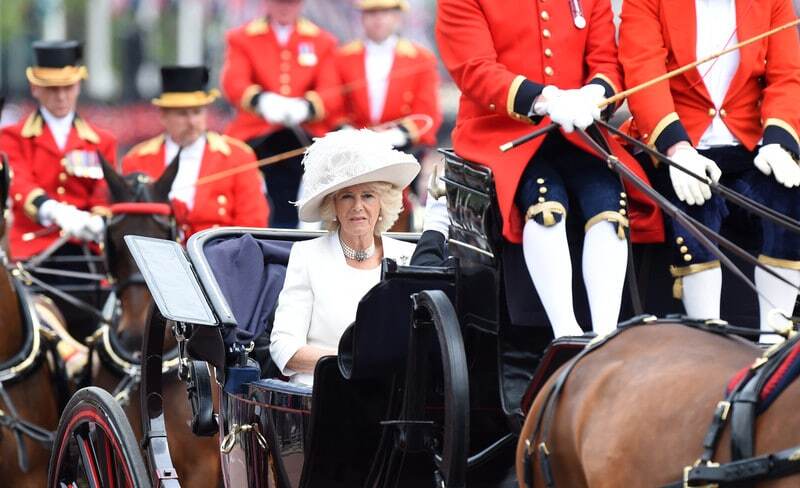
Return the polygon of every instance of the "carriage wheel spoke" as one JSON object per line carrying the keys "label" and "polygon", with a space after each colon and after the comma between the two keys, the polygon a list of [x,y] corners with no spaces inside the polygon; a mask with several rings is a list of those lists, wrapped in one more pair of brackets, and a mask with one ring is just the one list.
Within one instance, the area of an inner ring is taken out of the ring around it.
{"label": "carriage wheel spoke", "polygon": [[103,486],[99,471],[99,465],[95,449],[87,428],[75,432],[74,436],[79,450],[82,465],[86,479],[90,488],[103,488]]}

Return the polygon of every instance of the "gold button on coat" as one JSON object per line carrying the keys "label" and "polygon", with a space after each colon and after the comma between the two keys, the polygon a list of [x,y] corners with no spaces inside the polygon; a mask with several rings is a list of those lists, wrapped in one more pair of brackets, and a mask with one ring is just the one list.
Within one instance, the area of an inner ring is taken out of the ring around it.
{"label": "gold button on coat", "polygon": [[551,32],[548,30],[550,29],[543,29],[542,32],[542,36],[545,38],[550,38],[551,36]]}
{"label": "gold button on coat", "polygon": [[692,255],[690,254],[686,254],[683,256],[683,260],[686,262],[688,262],[692,260]]}
{"label": "gold button on coat", "polygon": [[552,57],[553,53],[551,49],[550,48],[546,48],[544,51],[544,55],[547,57]]}
{"label": "gold button on coat", "polygon": [[553,76],[554,72],[553,68],[549,66],[544,67],[544,71],[545,75],[549,76]]}
{"label": "gold button on coat", "polygon": [[720,117],[726,117],[727,113],[725,109],[720,109],[719,112]]}
{"label": "gold button on coat", "polygon": [[708,114],[710,117],[714,117],[716,114],[716,109],[712,108],[709,108],[708,113]]}
{"label": "gold button on coat", "polygon": [[218,194],[217,200],[218,204],[222,205],[226,204],[228,200],[227,199],[226,195],[222,194],[220,194],[219,196]]}
{"label": "gold button on coat", "polygon": [[56,193],[59,195],[64,195],[65,193],[65,188],[61,186],[59,186],[58,188],[57,186]]}
{"label": "gold button on coat", "polygon": [[496,105],[492,103],[490,103],[488,107],[490,111],[494,111],[496,109]]}
{"label": "gold button on coat", "polygon": [[218,211],[218,215],[222,216],[226,215],[226,209],[224,208],[219,208]]}
{"label": "gold button on coat", "polygon": [[289,95],[291,91],[290,87],[287,85],[282,85],[280,88],[280,93],[285,96]]}
{"label": "gold button on coat", "polygon": [[542,20],[547,21],[550,19],[549,13],[546,11],[542,11],[540,15]]}
{"label": "gold button on coat", "polygon": [[677,237],[676,240],[676,244],[681,245],[685,242],[683,237]]}
{"label": "gold button on coat", "polygon": [[61,172],[58,177],[60,182],[64,183],[65,182],[66,182],[68,178],[68,174]]}

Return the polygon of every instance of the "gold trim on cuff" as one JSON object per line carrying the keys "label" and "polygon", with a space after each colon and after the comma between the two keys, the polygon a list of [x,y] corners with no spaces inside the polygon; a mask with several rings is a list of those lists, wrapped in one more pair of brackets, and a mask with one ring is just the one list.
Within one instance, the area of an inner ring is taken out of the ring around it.
{"label": "gold trim on cuff", "polygon": [[506,106],[508,115],[513,118],[518,119],[527,119],[527,114],[519,114],[514,111],[514,106],[516,97],[518,92],[521,85],[526,79],[523,75],[517,75],[511,83],[508,93]]}
{"label": "gold trim on cuff", "polygon": [[23,209],[26,215],[34,221],[38,223],[38,207],[35,206],[33,202],[35,199],[46,194],[45,190],[41,188],[35,188],[30,191],[24,201],[23,205]]}
{"label": "gold trim on cuff", "polygon": [[241,98],[240,105],[243,110],[253,113],[257,113],[257,107],[253,106],[252,103],[253,98],[255,97],[263,91],[261,86],[254,84],[247,87],[244,91]]}
{"label": "gold trim on cuff", "polygon": [[305,99],[311,103],[314,109],[314,117],[309,121],[318,121],[324,118],[326,114],[324,103],[322,98],[317,92],[312,90],[305,93]]}
{"label": "gold trim on cuff", "polygon": [[800,270],[800,261],[796,261],[784,259],[776,258],[764,255],[758,255],[758,261],[763,264],[771,266],[785,269],[796,270]]}
{"label": "gold trim on cuff", "polygon": [[662,118],[656,125],[648,141],[649,145],[653,146],[658,138],[667,126],[672,123],[679,120],[679,115],[675,112],[671,112]]}
{"label": "gold trim on cuff", "polygon": [[683,293],[683,285],[682,281],[683,277],[705,271],[718,268],[721,266],[719,260],[709,261],[710,262],[692,264],[687,266],[670,266],[670,274],[675,279],[673,283],[673,297],[678,300],[682,299]]}
{"label": "gold trim on cuff", "polygon": [[617,87],[610,78],[605,75],[601,73],[598,73],[590,77],[590,81],[596,78],[601,80],[605,82],[610,86],[614,93],[615,94],[619,92],[618,88]]}
{"label": "gold trim on cuff", "polygon": [[769,118],[765,121],[764,126],[765,128],[770,125],[773,125],[781,128],[788,132],[799,145],[800,143],[800,139],[796,131],[792,125],[785,121],[781,119],[777,118]]}
{"label": "gold trim on cuff", "polygon": [[564,219],[567,213],[565,207],[560,202],[554,201],[547,201],[530,206],[526,212],[525,217],[526,220],[532,220],[537,214],[542,214],[543,224],[546,228],[555,225],[557,222],[553,214],[556,213],[561,214]]}
{"label": "gold trim on cuff", "polygon": [[616,211],[604,211],[587,220],[585,227],[585,232],[587,232],[591,227],[600,222],[605,221],[617,224],[617,234],[620,240],[625,240],[625,228],[629,228],[629,220],[620,213]]}

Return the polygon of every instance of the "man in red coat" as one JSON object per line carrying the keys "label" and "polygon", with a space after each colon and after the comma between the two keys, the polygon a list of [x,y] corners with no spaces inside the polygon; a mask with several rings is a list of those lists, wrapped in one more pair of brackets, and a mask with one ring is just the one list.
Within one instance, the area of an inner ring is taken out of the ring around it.
{"label": "man in red coat", "polygon": [[[92,214],[93,209],[100,210],[106,203],[106,187],[97,152],[112,163],[116,158],[116,141],[111,134],[95,127],[76,113],[77,101],[80,91],[80,81],[87,76],[86,68],[80,65],[81,47],[77,41],[43,42],[33,43],[36,65],[26,70],[32,94],[39,104],[36,110],[17,124],[6,128],[0,134],[0,149],[8,155],[13,174],[10,191],[13,202],[12,212],[13,222],[9,234],[11,257],[17,260],[27,259],[41,252],[58,239],[60,229],[76,241],[99,241],[104,227],[102,217]],[[66,245],[63,253],[73,246]]]}
{"label": "man in red coat", "polygon": [[[81,80],[87,78],[87,70],[81,63],[82,46],[76,41],[40,41],[33,44],[35,64],[26,71],[32,95],[38,103],[37,109],[17,124],[3,129],[0,133],[0,150],[8,155],[12,176],[10,190],[12,202],[12,219],[8,239],[12,260],[27,260],[46,250],[58,240],[60,233],[71,239],[55,251],[46,267],[89,273],[89,266],[74,259],[84,256],[83,242],[102,242],[107,189],[98,153],[111,162],[116,161],[116,140],[111,134],[96,127],[81,117],[76,112]],[[92,332],[96,325],[96,317],[53,295],[56,304],[67,320],[70,330],[75,337],[84,337]],[[42,281],[59,288],[78,285],[85,289],[88,283],[83,279],[49,275],[38,275]],[[99,290],[86,292],[73,292],[73,296],[99,308]],[[85,357],[60,349],[71,371]],[[65,333],[56,322],[48,322],[60,336]]]}
{"label": "man in red coat", "polygon": [[[582,334],[573,311],[570,257],[565,226],[571,196],[586,224],[583,260],[583,269],[594,330],[604,334],[617,326],[627,259],[626,227],[632,221],[631,238],[639,242],[657,242],[664,238],[659,211],[637,191],[625,191],[618,179],[572,129],[586,127],[600,116],[598,104],[622,88],[621,73],[617,60],[611,9],[609,0],[496,2],[488,0],[441,0],[438,4],[436,33],[442,59],[462,93],[453,139],[454,150],[463,157],[490,166],[494,172],[498,200],[503,218],[503,235],[512,242],[522,242],[525,260],[556,336]],[[562,129],[506,153],[501,152],[498,146],[552,120]],[[612,140],[612,151],[644,179],[642,168]]]}
{"label": "man in red coat", "polygon": [[[337,111],[340,98],[333,61],[336,40],[333,36],[299,15],[303,5],[302,0],[266,0],[267,14],[227,33],[227,51],[222,73],[222,88],[226,97],[238,110],[237,116],[226,130],[228,135],[247,142],[255,151],[259,158],[265,158],[310,144],[310,137],[324,134],[327,127],[322,122],[328,114]],[[291,203],[297,200],[297,194],[302,175],[301,156],[263,167],[272,211],[270,227],[295,228],[298,223],[296,207]]]}
{"label": "man in red coat", "polygon": [[[408,10],[407,0],[360,0],[357,4],[360,10],[365,39],[350,42],[337,51],[335,63],[342,92],[341,112],[334,117],[334,125],[348,125],[358,128],[377,128],[388,143],[399,149],[413,152],[422,161],[427,148],[436,146],[436,135],[442,119],[438,100],[439,80],[435,56],[427,49],[397,35],[403,20],[403,13]],[[392,230],[408,231],[411,206],[407,188],[404,192],[404,210]]]}
{"label": "man in red coat", "polygon": [[[365,39],[350,42],[338,50],[336,56],[336,69],[342,89],[342,110],[336,121],[337,125],[346,124],[359,128],[370,128],[392,121],[396,125],[381,132],[395,148],[409,148],[417,145],[436,146],[436,133],[442,120],[438,97],[439,81],[435,56],[429,50],[397,35],[408,5],[407,0],[359,0],[358,6],[362,12],[362,23]],[[419,117],[408,117],[413,114],[427,116],[429,120]]]}
{"label": "man in red coat", "polygon": [[[650,143],[692,172],[711,177],[783,213],[800,218],[800,168],[797,163],[800,120],[797,105],[800,100],[800,48],[796,29],[785,30],[635,94],[629,100],[637,131]],[[623,7],[620,37],[620,56],[628,85],[636,85],[795,19],[791,0],[626,0]],[[719,262],[678,224],[670,222],[668,229],[673,249],[676,299],[681,297],[688,316],[702,318],[719,318],[722,275]],[[761,262],[796,285],[793,289],[758,268],[754,276],[758,289],[767,299],[760,298],[761,328],[769,331],[770,311],[775,308],[791,315],[800,285],[800,236],[767,221],[762,222]],[[670,167],[667,171],[674,189],[673,202],[713,230],[718,230],[729,211],[721,197],[711,195],[709,187]],[[778,318],[775,325],[789,325],[787,321]]]}
{"label": "man in red coat", "polygon": [[161,71],[163,88],[161,96],[152,102],[161,108],[160,119],[166,133],[136,145],[122,160],[123,174],[141,172],[156,180],[176,158],[179,166],[170,194],[175,215],[184,240],[200,230],[220,226],[265,227],[268,219],[268,207],[263,191],[264,187],[262,175],[255,167],[204,183],[197,181],[256,162],[255,156],[250,147],[234,138],[207,131],[207,106],[217,97],[217,90],[206,91],[209,75],[206,66],[192,67],[163,67]]}

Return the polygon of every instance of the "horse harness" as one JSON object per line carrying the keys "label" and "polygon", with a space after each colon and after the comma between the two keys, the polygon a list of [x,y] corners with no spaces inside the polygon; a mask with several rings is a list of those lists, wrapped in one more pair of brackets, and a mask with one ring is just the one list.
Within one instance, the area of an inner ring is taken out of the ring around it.
{"label": "horse harness", "polygon": [[[800,334],[794,334],[786,341],[769,349],[753,363],[745,376],[724,400],[719,403],[715,411],[712,423],[704,439],[704,453],[693,466],[685,467],[682,481],[668,485],[662,488],[707,487],[722,487],[732,483],[778,478],[800,472],[800,445],[776,453],[754,457],[754,430],[755,412],[761,390],[775,371],[795,346],[800,347]],[[550,461],[550,449],[547,443],[554,419],[557,402],[570,374],[581,359],[604,345],[624,331],[636,326],[656,324],[662,322],[653,316],[642,315],[621,323],[617,329],[606,335],[596,337],[582,350],[565,365],[545,397],[543,408],[539,411],[534,428],[525,443],[524,474],[524,486],[530,488],[534,486],[532,477],[534,457],[538,463],[547,488],[556,488]],[[721,321],[697,321],[682,319],[682,325],[729,337],[733,334],[759,336],[761,331],[733,326]],[[732,463],[719,464],[711,461],[720,437],[729,417],[732,425]],[[535,445],[537,438],[542,439]]]}
{"label": "horse harness", "polygon": [[[13,401],[7,387],[24,380],[37,372],[48,358],[54,367],[56,389],[59,395],[58,402],[63,405],[67,395],[67,387],[66,372],[63,361],[57,351],[57,345],[60,340],[56,334],[41,326],[25,287],[18,277],[12,273],[11,279],[18,297],[18,301],[21,312],[25,334],[25,340],[21,349],[7,361],[0,365],[0,404],[5,407],[0,409],[0,439],[4,427],[12,432],[16,441],[18,465],[23,472],[27,472],[29,468],[28,454],[24,437],[26,436],[39,443],[46,449],[52,449],[55,432],[44,428],[22,418]],[[6,258],[0,249],[0,257]]]}
{"label": "horse harness", "polygon": [[[734,485],[741,486],[759,481],[780,478],[800,473],[800,445],[765,455],[755,456],[755,422],[761,394],[772,377],[794,350],[800,347],[800,334],[794,332],[789,339],[770,348],[747,369],[743,377],[718,404],[703,443],[704,452],[694,465],[684,468],[683,480],[662,488],[674,488],[701,486],[721,487]],[[722,432],[728,422],[731,427],[731,461],[723,464],[713,462],[713,457]]]}

